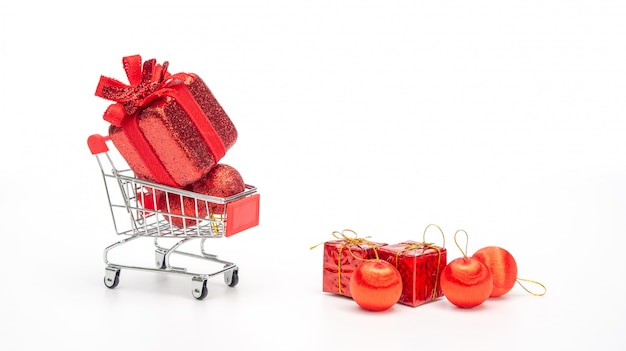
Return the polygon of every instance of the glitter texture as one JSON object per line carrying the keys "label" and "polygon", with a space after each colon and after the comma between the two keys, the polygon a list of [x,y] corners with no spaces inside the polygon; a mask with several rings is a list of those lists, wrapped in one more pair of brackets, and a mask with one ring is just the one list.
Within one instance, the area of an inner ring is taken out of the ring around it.
{"label": "glitter texture", "polygon": [[[155,176],[150,172],[146,172],[147,167],[138,153],[145,152],[154,152],[175,183],[170,185],[181,187],[191,184],[209,172],[219,161],[201,136],[201,132],[178,101],[169,95],[154,101],[136,115],[137,126],[150,146],[152,150],[137,150],[135,146],[130,144],[123,130],[124,126],[118,127],[112,125],[109,132],[113,142],[138,177],[142,179],[155,180]],[[198,79],[186,81],[188,91],[200,107],[213,126],[217,135],[223,143],[226,150],[234,144],[237,138],[237,132],[234,125],[204,83]]]}
{"label": "glitter texture", "polygon": [[187,73],[167,74],[167,62],[161,66],[156,64],[155,60],[148,60],[143,65],[143,70],[137,68],[141,59],[137,56],[124,58],[124,66],[131,84],[127,86],[113,79],[102,77],[95,95],[119,102],[107,108],[104,118],[112,123],[109,129],[109,134],[113,143],[138,178],[181,188],[191,184],[204,176],[215,166],[237,139],[237,129],[204,82],[195,74]]}
{"label": "glitter texture", "polygon": [[172,225],[183,228],[196,226],[200,220],[207,217],[207,209],[200,203],[195,201],[195,199],[190,197],[177,195],[178,194],[168,194],[166,197],[163,192],[158,198],[157,206],[160,210],[170,214],[171,215],[163,215],[165,219],[169,221]]}
{"label": "glitter texture", "polygon": [[[201,194],[222,198],[226,198],[240,193],[245,190],[245,184],[241,175],[234,167],[224,164],[219,164],[212,168],[210,172],[192,185],[191,187],[191,191]],[[225,214],[225,205],[214,203],[208,203],[208,207],[211,213],[216,214]]]}

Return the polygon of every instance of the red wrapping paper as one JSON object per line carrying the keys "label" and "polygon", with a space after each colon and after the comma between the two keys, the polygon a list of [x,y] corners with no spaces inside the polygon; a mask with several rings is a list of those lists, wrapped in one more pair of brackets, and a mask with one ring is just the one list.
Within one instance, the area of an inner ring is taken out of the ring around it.
{"label": "red wrapping paper", "polygon": [[397,244],[387,245],[378,249],[379,258],[393,264],[398,270],[402,278],[403,290],[398,302],[407,305],[415,307],[443,296],[440,284],[440,276],[447,263],[447,253],[446,249],[432,244],[422,243],[411,241],[407,241]]}
{"label": "red wrapping paper", "polygon": [[338,240],[328,241],[324,243],[323,265],[323,292],[331,293],[345,296],[352,297],[350,290],[350,278],[355,269],[365,260],[375,258],[376,254],[374,250],[386,245],[385,243],[370,242],[362,239],[353,239],[347,238],[344,240]]}
{"label": "red wrapping paper", "polygon": [[138,178],[180,188],[190,185],[206,174],[215,166],[237,139],[237,130],[230,119],[201,78],[192,73],[183,73],[171,74],[167,72],[167,62],[160,66],[154,59],[146,61],[142,65],[140,55],[124,57],[123,62],[130,85],[102,76],[95,95],[117,102],[109,106],[104,115],[104,119],[110,122],[109,134],[113,143]]}

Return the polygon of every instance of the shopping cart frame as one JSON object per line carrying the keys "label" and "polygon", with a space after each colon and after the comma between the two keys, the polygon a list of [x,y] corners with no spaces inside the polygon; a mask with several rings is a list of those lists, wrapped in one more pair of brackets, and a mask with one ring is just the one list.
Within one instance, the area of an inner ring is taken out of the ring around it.
{"label": "shopping cart frame", "polygon": [[[126,237],[104,248],[103,258],[106,266],[104,280],[105,286],[112,289],[118,286],[121,269],[178,274],[192,277],[192,296],[201,301],[208,295],[207,280],[223,273],[225,285],[235,287],[239,281],[239,268],[235,263],[219,259],[217,255],[206,252],[205,243],[207,239],[228,237],[258,225],[260,197],[255,186],[246,184],[244,192],[225,198],[205,195],[136,178],[134,174],[129,168],[119,169],[109,152],[110,137],[95,134],[88,137],[88,145],[92,154],[96,156],[104,182],[108,202],[116,234]],[[110,254],[113,250],[140,238],[152,238],[154,243],[155,266],[125,264],[114,262],[110,259]],[[169,259],[172,254],[185,256],[222,265],[221,269],[208,272],[189,271],[188,268],[172,266]],[[180,249],[182,245],[199,239],[200,245],[198,254]],[[168,246],[162,245],[159,240],[164,238],[176,240],[175,244]],[[214,208],[222,209],[215,213]],[[181,211],[174,211],[175,207]]]}

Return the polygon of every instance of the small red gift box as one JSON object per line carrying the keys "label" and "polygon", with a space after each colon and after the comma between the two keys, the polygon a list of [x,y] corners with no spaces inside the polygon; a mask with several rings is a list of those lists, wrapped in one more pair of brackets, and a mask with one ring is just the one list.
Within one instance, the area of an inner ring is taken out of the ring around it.
{"label": "small red gift box", "polygon": [[393,264],[398,270],[402,278],[403,288],[402,293],[398,302],[414,307],[443,296],[440,284],[440,276],[447,263],[447,254],[446,249],[432,244],[422,243],[411,241],[406,241],[401,243],[389,245],[380,248],[378,251],[379,258]]}
{"label": "small red gift box", "polygon": [[359,265],[365,260],[376,258],[376,251],[386,243],[371,242],[362,238],[351,238],[346,236],[342,233],[344,239],[338,240],[328,241],[324,243],[323,265],[323,292],[333,293],[349,297],[352,297],[350,290],[350,279],[352,274]]}
{"label": "small red gift box", "polygon": [[111,123],[109,134],[113,143],[138,178],[180,188],[192,184],[210,171],[237,140],[237,131],[232,122],[206,85],[196,74],[188,73],[170,74],[167,70],[167,61],[161,66],[153,59],[143,62],[139,55],[123,57],[123,62],[130,86],[102,75],[96,90],[96,96],[115,101],[104,113],[104,119]]}

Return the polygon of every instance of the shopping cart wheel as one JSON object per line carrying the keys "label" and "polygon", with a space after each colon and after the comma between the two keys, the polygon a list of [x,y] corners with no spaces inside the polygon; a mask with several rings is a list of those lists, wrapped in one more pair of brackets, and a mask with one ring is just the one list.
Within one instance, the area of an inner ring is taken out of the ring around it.
{"label": "shopping cart wheel", "polygon": [[239,279],[238,278],[238,268],[236,267],[233,269],[225,272],[224,275],[224,280],[227,285],[231,287],[235,287],[238,283]]}
{"label": "shopping cart wheel", "polygon": [[105,270],[104,284],[109,288],[113,289],[114,288],[119,284],[119,280],[120,270],[115,268],[107,267]]}
{"label": "shopping cart wheel", "polygon": [[192,293],[193,297],[199,300],[201,300],[205,299],[208,294],[207,285],[207,279],[205,279],[201,277],[193,277],[192,280]]}
{"label": "shopping cart wheel", "polygon": [[159,269],[165,269],[167,268],[166,259],[167,250],[166,250],[162,248],[157,248],[155,251],[155,259],[156,267]]}

